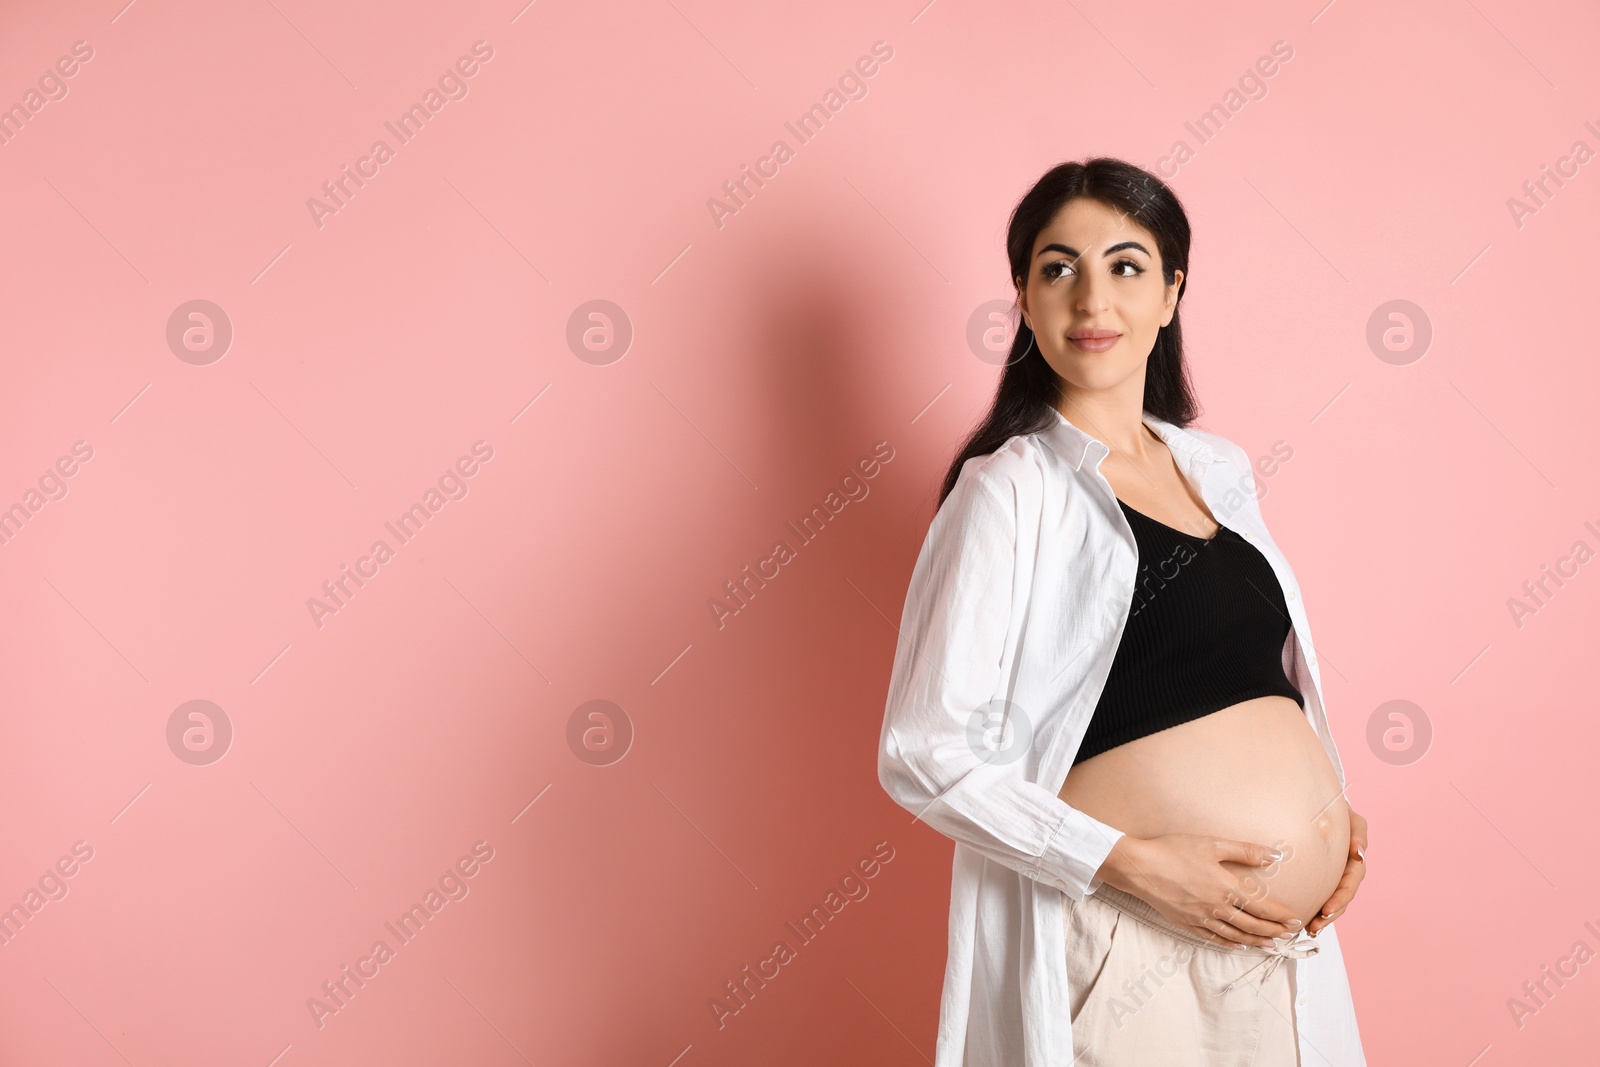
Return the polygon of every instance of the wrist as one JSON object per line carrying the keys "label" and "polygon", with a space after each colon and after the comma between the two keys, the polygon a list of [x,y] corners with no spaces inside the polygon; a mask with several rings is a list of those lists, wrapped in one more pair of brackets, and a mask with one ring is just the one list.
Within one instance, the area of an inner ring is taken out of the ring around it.
{"label": "wrist", "polygon": [[1148,841],[1124,833],[1117,841],[1096,873],[1097,877],[1105,883],[1125,892],[1135,893],[1136,877],[1143,881],[1139,873],[1146,861]]}

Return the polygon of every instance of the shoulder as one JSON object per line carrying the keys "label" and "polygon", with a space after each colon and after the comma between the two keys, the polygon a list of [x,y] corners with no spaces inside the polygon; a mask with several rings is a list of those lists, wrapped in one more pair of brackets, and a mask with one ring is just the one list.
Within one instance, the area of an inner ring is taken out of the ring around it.
{"label": "shoulder", "polygon": [[1036,528],[1048,491],[1049,457],[1046,445],[1033,434],[1013,435],[992,452],[969,457],[963,464],[955,482],[934,517],[934,525],[979,529],[1015,539],[1025,529]]}
{"label": "shoulder", "polygon": [[989,495],[1015,508],[1039,497],[1048,461],[1045,445],[1033,434],[1011,436],[994,452],[971,457],[965,461],[951,494],[952,498],[964,489],[967,494]]}

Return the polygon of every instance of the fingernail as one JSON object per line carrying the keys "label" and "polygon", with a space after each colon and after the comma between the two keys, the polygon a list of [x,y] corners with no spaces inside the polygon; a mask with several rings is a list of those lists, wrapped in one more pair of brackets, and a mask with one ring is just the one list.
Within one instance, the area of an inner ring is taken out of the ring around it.
{"label": "fingernail", "polygon": [[1302,921],[1296,918],[1289,921],[1287,925],[1294,927],[1300,927],[1304,925]]}
{"label": "fingernail", "polygon": [[1276,862],[1281,860],[1282,856],[1281,852],[1275,849],[1269,849],[1264,854],[1265,858],[1265,862]]}

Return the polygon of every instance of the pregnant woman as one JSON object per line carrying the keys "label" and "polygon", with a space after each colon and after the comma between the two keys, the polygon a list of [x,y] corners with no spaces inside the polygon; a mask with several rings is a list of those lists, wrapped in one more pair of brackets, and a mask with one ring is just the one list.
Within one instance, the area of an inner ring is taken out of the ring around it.
{"label": "pregnant woman", "polygon": [[1145,170],[1107,158],[1056,166],[1016,206],[1007,243],[1022,318],[991,409],[953,462],[908,589],[881,737],[878,775],[892,798],[957,843],[936,1067],[1360,1065],[1365,1062],[1334,922],[1352,900],[1365,872],[1366,823],[1344,800],[1344,772],[1328,726],[1313,643],[1295,577],[1264,526],[1252,461],[1226,437],[1189,427],[1196,410],[1185,367],[1178,312],[1188,266],[1189,224],[1172,190]]}

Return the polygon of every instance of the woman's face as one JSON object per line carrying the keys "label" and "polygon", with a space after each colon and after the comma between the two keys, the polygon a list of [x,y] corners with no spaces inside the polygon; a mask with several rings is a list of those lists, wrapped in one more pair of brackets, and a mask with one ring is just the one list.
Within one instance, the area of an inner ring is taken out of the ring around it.
{"label": "woman's face", "polygon": [[1157,244],[1150,232],[1125,214],[1098,201],[1080,196],[1068,202],[1036,237],[1026,279],[1017,279],[1021,308],[1045,359],[1062,380],[1064,391],[1095,392],[1112,389],[1137,376],[1142,401],[1142,373],[1160,328],[1172,321],[1183,272],[1177,270],[1171,287],[1164,283]]}

